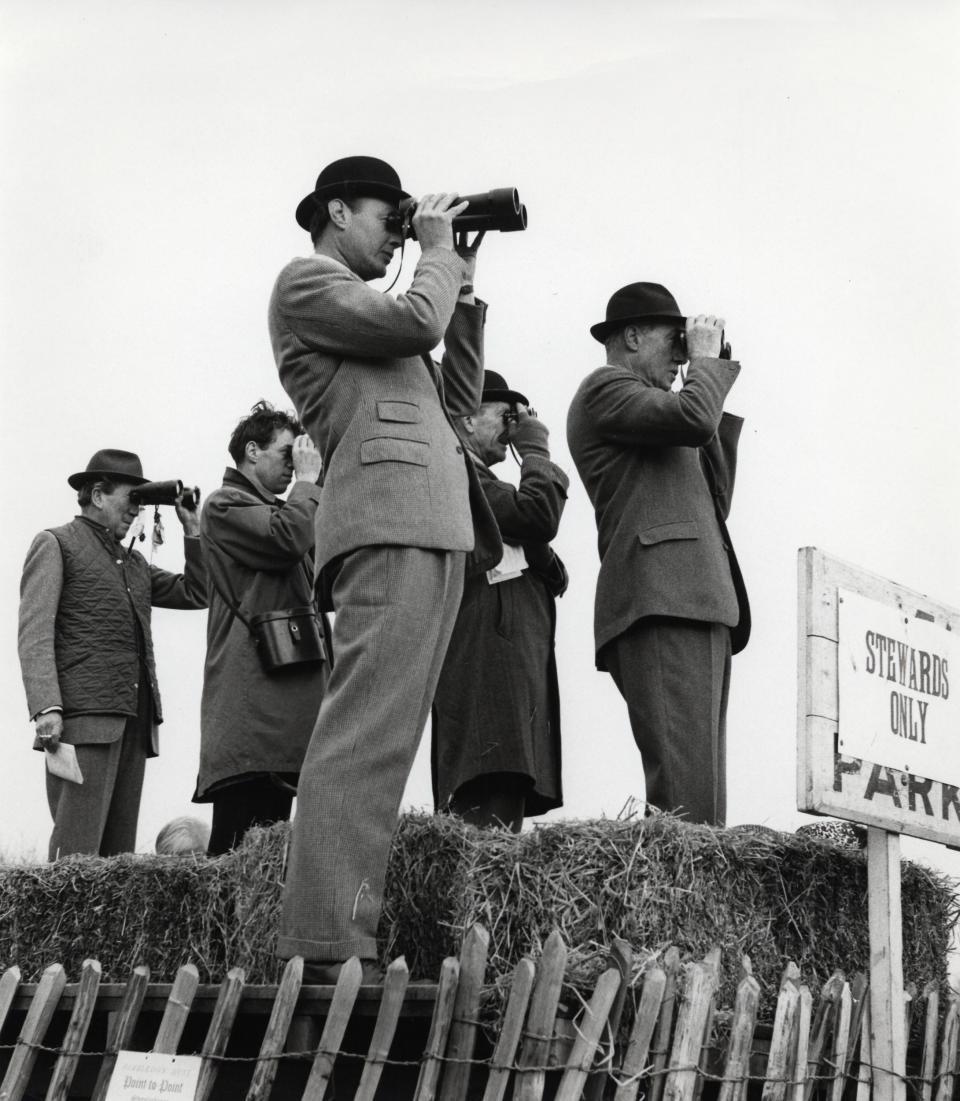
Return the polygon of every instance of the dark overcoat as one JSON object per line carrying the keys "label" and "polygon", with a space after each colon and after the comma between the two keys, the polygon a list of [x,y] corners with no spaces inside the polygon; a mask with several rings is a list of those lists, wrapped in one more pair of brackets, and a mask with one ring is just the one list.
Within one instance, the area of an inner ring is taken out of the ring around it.
{"label": "dark overcoat", "polygon": [[209,604],[206,657],[201,708],[201,754],[195,801],[207,801],[212,787],[248,774],[266,772],[299,773],[327,680],[327,665],[273,674],[265,673],[248,627],[232,613],[220,590],[225,591],[247,619],[258,613],[308,605],[314,603],[312,550],[319,486],[296,480],[286,500],[263,496],[242,474],[228,467],[221,487],[208,497],[201,514],[201,531],[209,578]]}
{"label": "dark overcoat", "polygon": [[549,544],[556,533],[566,499],[567,477],[553,462],[534,455],[523,459],[519,487],[498,479],[482,462],[475,461],[480,482],[505,543],[522,546],[529,565],[520,577],[490,585],[485,573],[467,577],[459,613],[440,677],[434,703],[432,756],[435,803],[438,809],[446,806],[460,785],[480,775],[496,772],[521,773],[531,780],[524,813],[535,816],[562,804],[559,692],[554,650],[556,597],[566,588],[566,570]]}

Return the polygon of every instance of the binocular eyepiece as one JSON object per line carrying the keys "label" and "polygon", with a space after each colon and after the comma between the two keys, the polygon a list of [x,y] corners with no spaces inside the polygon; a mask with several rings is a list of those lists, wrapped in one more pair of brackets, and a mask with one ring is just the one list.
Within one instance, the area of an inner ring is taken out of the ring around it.
{"label": "binocular eyepiece", "polygon": [[[458,197],[457,202],[467,201],[469,205],[464,213],[454,218],[452,225],[455,232],[464,231],[496,230],[506,232],[525,230],[527,226],[527,209],[521,202],[516,188],[500,188],[483,193]],[[393,224],[408,238],[417,239],[412,224],[412,217],[417,204],[412,200],[405,200],[398,216],[401,222]]]}
{"label": "binocular eyepiece", "polygon": [[130,493],[130,500],[137,505],[175,505],[182,495],[181,502],[184,508],[194,512],[199,504],[200,494],[199,487],[185,487],[180,479],[164,481],[148,482],[134,488]]}

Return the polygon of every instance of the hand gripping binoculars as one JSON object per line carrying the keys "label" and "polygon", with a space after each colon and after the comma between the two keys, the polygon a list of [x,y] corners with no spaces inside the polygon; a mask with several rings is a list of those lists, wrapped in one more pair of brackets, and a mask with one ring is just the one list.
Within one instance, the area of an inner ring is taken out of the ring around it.
{"label": "hand gripping binoculars", "polygon": [[[466,211],[454,219],[452,224],[454,232],[465,231],[495,230],[506,232],[525,230],[527,226],[527,211],[525,205],[521,203],[517,188],[498,188],[487,192],[458,197],[457,202],[467,201],[469,205]],[[401,207],[400,213],[396,216],[401,221],[392,223],[408,238],[417,239],[411,222],[416,205],[413,200],[407,200]]]}
{"label": "hand gripping binoculars", "polygon": [[143,506],[150,505],[175,505],[181,496],[183,507],[191,511],[196,510],[200,497],[200,490],[196,487],[185,487],[180,479],[164,481],[148,482],[133,488],[130,492],[130,500],[135,504]]}

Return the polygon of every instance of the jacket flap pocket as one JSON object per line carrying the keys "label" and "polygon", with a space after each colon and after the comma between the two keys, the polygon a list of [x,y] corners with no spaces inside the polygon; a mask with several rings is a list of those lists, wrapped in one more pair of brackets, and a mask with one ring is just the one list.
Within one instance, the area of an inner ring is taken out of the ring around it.
{"label": "jacket flap pocket", "polygon": [[429,443],[421,441],[384,437],[379,437],[362,441],[360,449],[361,464],[368,464],[387,461],[400,462],[423,466],[429,465]]}
{"label": "jacket flap pocket", "polygon": [[404,401],[377,401],[377,414],[380,421],[407,423],[419,423],[422,419],[419,406],[415,403]]}
{"label": "jacket flap pocket", "polygon": [[666,541],[677,540],[694,540],[698,538],[698,525],[696,521],[677,521],[650,526],[641,530],[638,535],[641,545],[651,545]]}

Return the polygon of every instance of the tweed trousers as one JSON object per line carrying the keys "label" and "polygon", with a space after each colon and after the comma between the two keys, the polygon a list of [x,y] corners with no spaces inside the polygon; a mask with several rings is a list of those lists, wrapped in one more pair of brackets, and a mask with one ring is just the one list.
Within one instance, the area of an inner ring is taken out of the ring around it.
{"label": "tweed trousers", "polygon": [[278,955],[327,962],[342,961],[354,955],[371,960],[379,956],[376,940],[386,869],[403,791],[424,728],[461,599],[465,564],[465,553],[398,546],[375,546],[358,549],[345,557],[333,586],[334,621],[333,634],[334,664],[301,771],[283,899]]}
{"label": "tweed trousers", "polygon": [[646,784],[646,801],[661,810],[679,813],[689,822],[724,826],[726,813],[726,714],[729,691],[731,658],[730,629],[724,625],[663,617],[643,618],[604,647],[602,658],[628,705],[631,728],[641,754]]}

